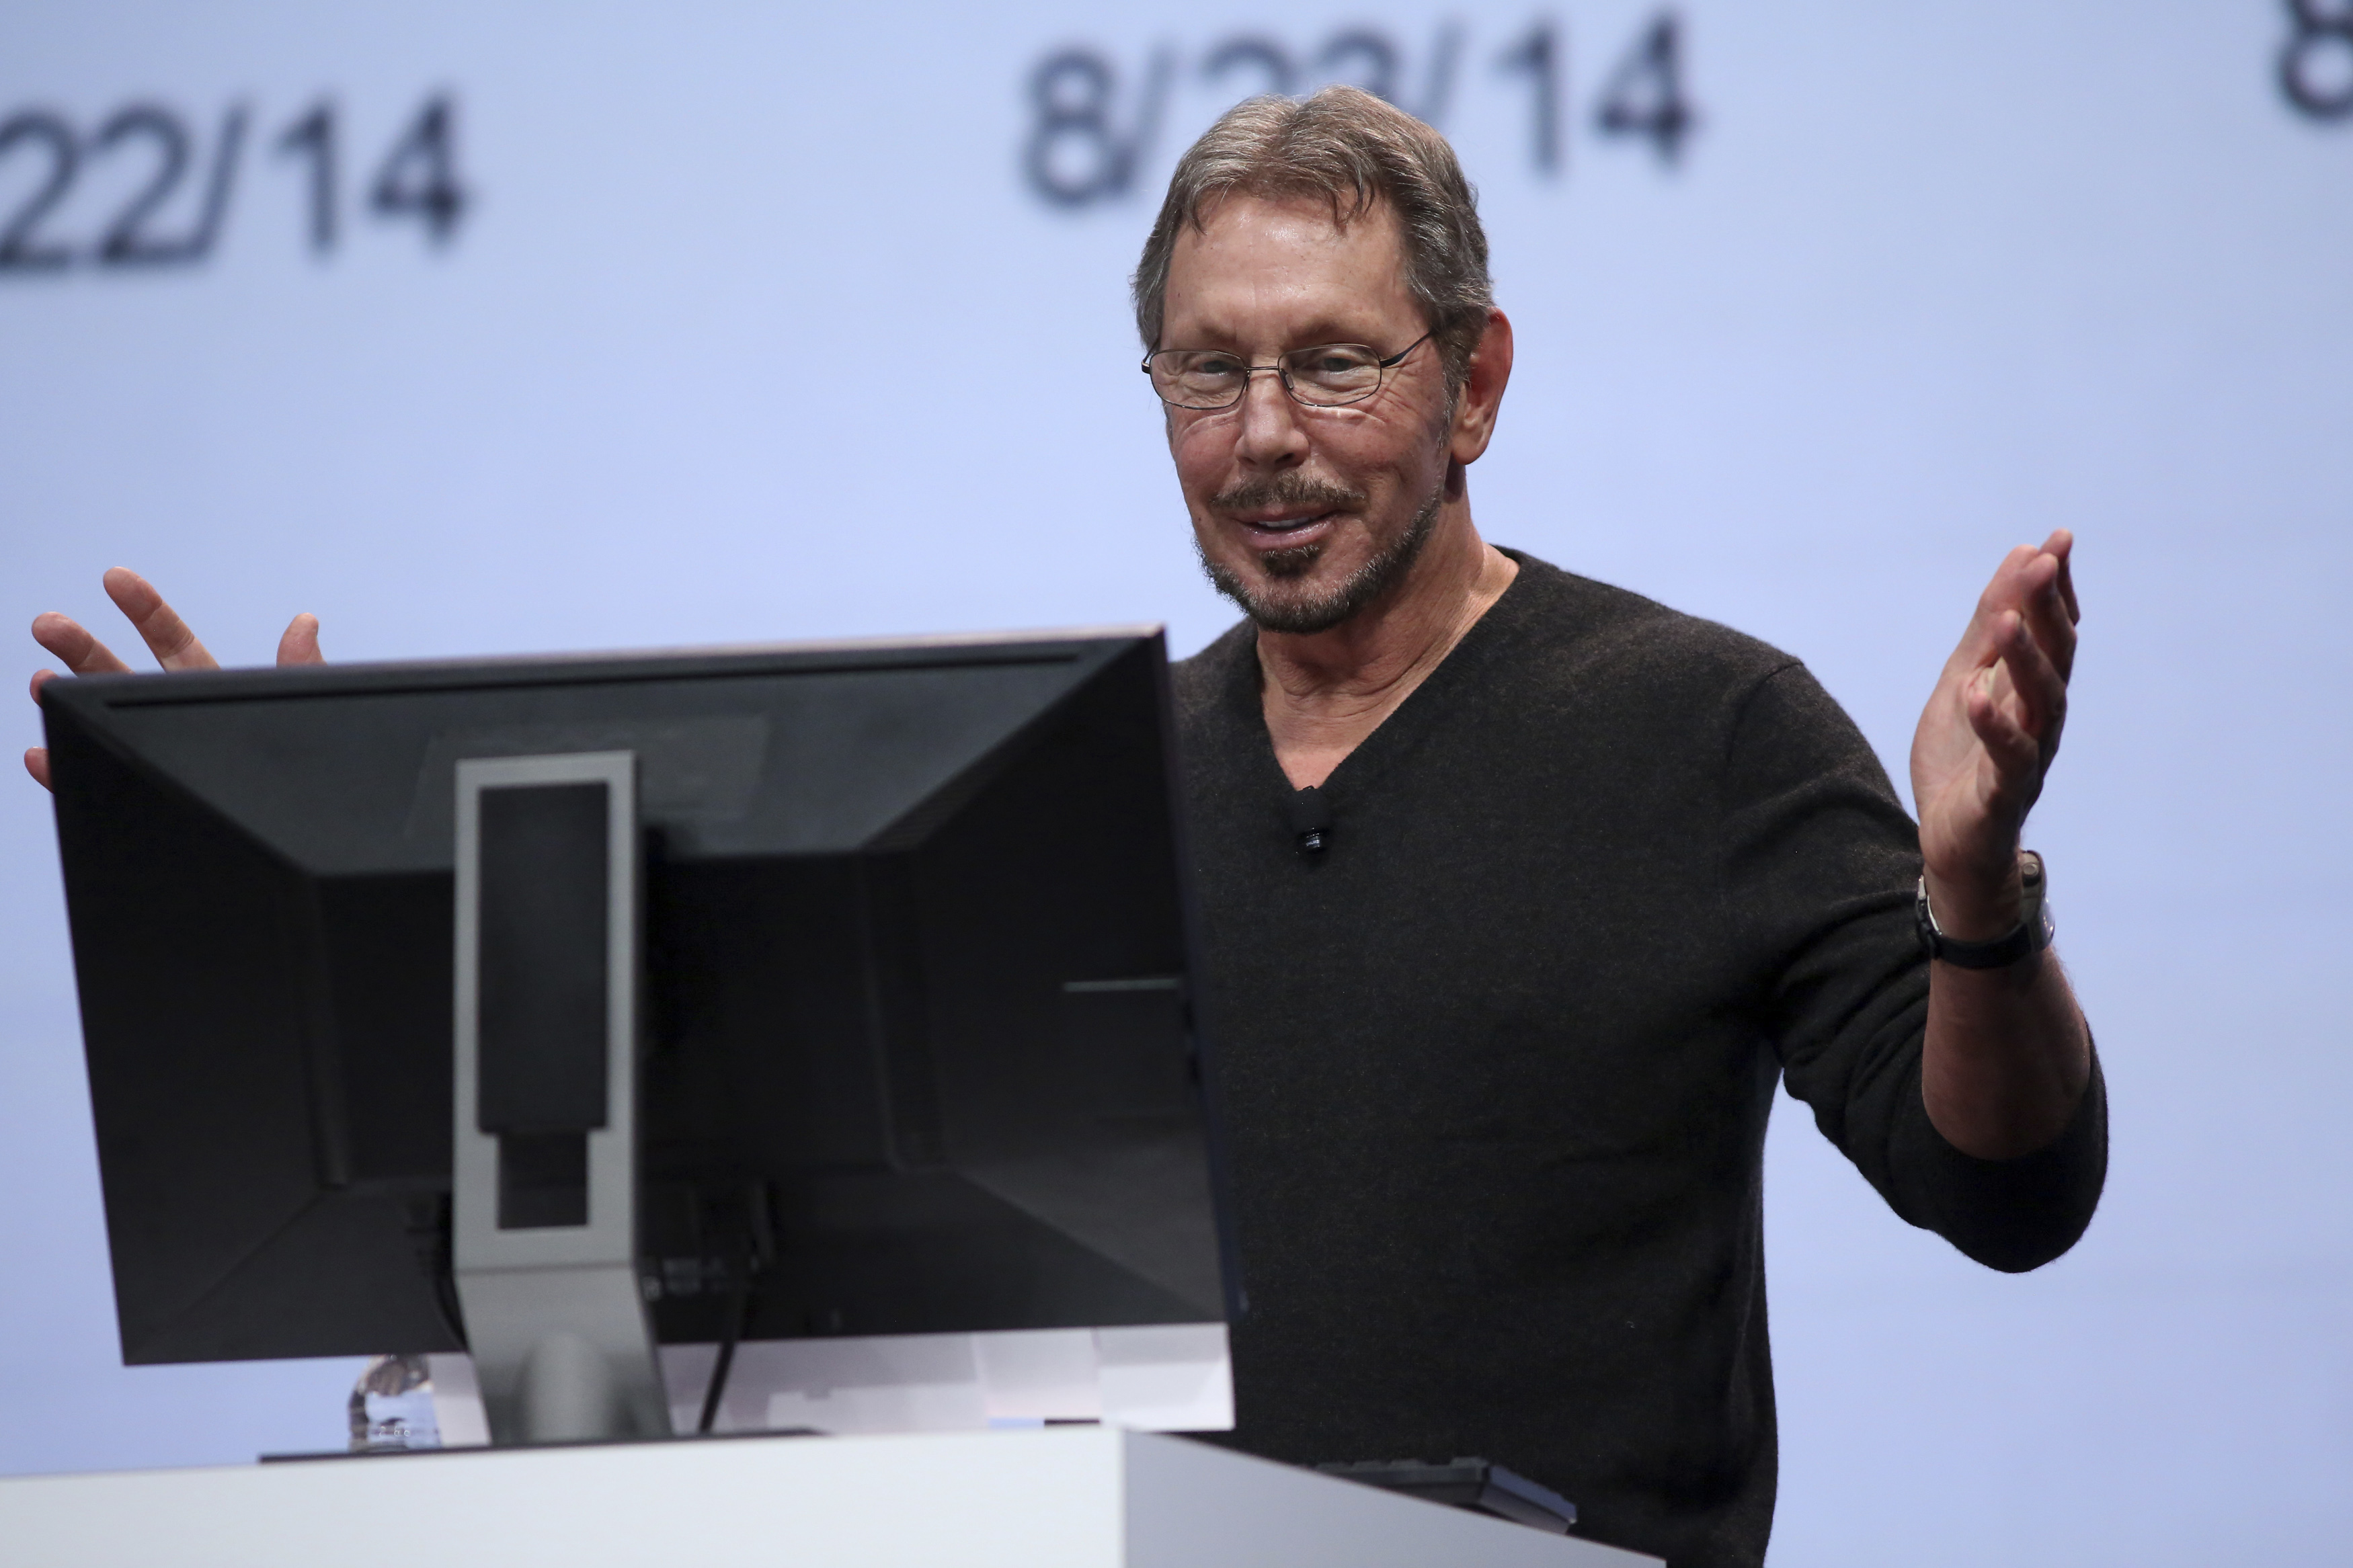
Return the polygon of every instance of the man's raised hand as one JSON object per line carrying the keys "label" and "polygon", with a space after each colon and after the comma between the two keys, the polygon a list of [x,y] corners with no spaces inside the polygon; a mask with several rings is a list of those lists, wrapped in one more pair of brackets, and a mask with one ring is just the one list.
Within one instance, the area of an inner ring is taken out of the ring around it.
{"label": "man's raised hand", "polygon": [[1910,765],[1930,900],[1940,927],[1963,942],[1991,939],[2016,925],[2021,906],[2018,848],[2023,819],[2039,795],[2061,738],[2080,614],[2070,570],[2073,534],[2059,529],[2041,547],[2019,546],[2004,560],[1981,596],[1967,630],[1941,674],[1916,731]]}
{"label": "man's raised hand", "polygon": [[[142,575],[118,566],[105,573],[102,584],[109,597],[130,622],[165,671],[217,668],[217,662],[182,619]],[[48,612],[36,617],[31,629],[35,640],[77,676],[127,672],[131,668],[78,623],[62,614]],[[276,661],[279,666],[322,664],[316,616],[306,613],[296,616],[280,638]],[[26,769],[46,789],[50,784],[47,748],[35,747],[24,753]],[[33,675],[29,689],[37,704],[43,686],[58,673],[44,668]]]}

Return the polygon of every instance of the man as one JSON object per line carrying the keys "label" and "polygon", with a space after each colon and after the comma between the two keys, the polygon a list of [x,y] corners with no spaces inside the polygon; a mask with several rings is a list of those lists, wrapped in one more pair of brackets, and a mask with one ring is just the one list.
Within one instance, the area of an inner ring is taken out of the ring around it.
{"label": "man", "polygon": [[[1241,1448],[1292,1461],[1488,1455],[1570,1495],[1586,1534],[1698,1566],[1758,1563],[1769,1528],[1776,1460],[1758,1197],[1764,1124],[1779,1076],[1899,1213],[1998,1268],[2028,1269],[2065,1250],[2087,1223],[2105,1173],[2105,1103],[2087,1032],[2039,921],[2040,869],[2018,842],[2059,740],[2076,617],[2064,532],[2004,560],[1929,700],[1912,751],[1916,833],[1861,736],[1795,660],[1734,633],[1484,543],[1472,522],[1465,473],[1491,439],[1513,362],[1510,322],[1492,303],[1472,196],[1441,138],[1372,97],[1337,88],[1303,102],[1259,99],[1227,114],[1182,160],[1134,279],[1138,321],[1204,566],[1250,617],[1177,671],[1176,690],[1250,1316],[1233,1329]],[[169,668],[210,658],[146,584],[118,571],[107,587]],[[123,668],[78,626],[45,616],[34,635],[79,673]],[[296,618],[280,662],[316,660],[316,622]],[[1915,933],[1915,889],[1924,889],[1934,931]]]}

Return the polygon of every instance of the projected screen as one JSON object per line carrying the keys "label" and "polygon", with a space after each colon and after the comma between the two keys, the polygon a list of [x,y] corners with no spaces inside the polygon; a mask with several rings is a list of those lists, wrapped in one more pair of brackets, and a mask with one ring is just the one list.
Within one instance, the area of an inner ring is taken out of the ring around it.
{"label": "projected screen", "polygon": [[[2353,1162],[2329,1115],[2353,1085],[2331,978],[2347,942],[2348,596],[2353,583],[2353,8],[2336,0],[1905,6],[1849,3],[1280,5],[172,5],[19,0],[0,58],[0,592],[14,624],[62,608],[131,651],[97,584],[112,563],[148,573],[227,662],[264,662],[290,615],[317,612],[330,658],[417,657],[1157,620],[1189,652],[1234,617],[1198,574],[1126,299],[1126,276],[1182,147],[1238,98],[1356,81],[1444,129],[1476,182],[1519,357],[1493,448],[1472,473],[1472,512],[1486,537],[1739,626],[1805,657],[1901,777],[1917,707],[2003,550],[2073,527],[2086,619],[2067,743],[2031,830],[2114,1090],[2116,1156],[2105,1207],[2073,1255],[2023,1280],[1988,1276],[1890,1216],[1790,1105],[1775,1120],[1767,1189],[1782,1431],[1780,1562],[2208,1561],[2256,1547],[2305,1561],[2353,1529]],[[334,1443],[349,1366],[119,1369],[47,802],[24,779],[0,793],[0,1246],[43,1267],[0,1270],[0,1469],[216,1460]]]}

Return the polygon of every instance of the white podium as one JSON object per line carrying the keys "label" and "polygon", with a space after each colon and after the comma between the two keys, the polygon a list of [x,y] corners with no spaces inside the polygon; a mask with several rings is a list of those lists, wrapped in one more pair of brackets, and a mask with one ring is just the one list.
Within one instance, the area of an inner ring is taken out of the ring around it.
{"label": "white podium", "polygon": [[1163,1436],[1093,1426],[975,1433],[818,1437],[752,1437],[528,1450],[463,1450],[204,1469],[0,1479],[0,1561],[54,1568],[581,1568],[657,1563],[687,1568],[1631,1568],[1656,1560]]}

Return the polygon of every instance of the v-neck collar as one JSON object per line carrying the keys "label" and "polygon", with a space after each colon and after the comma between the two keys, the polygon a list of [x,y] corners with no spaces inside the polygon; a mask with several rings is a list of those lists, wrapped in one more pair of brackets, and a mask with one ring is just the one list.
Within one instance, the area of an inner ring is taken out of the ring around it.
{"label": "v-neck collar", "polygon": [[[1325,800],[1335,803],[1369,787],[1413,751],[1452,705],[1443,696],[1477,677],[1509,642],[1531,595],[1523,591],[1540,564],[1519,552],[1497,546],[1519,569],[1511,583],[1421,682],[1340,761],[1322,784],[1314,787]],[[1261,668],[1254,627],[1242,637],[1226,692],[1253,739],[1260,771],[1284,799],[1300,794],[1280,765],[1264,714]]]}

